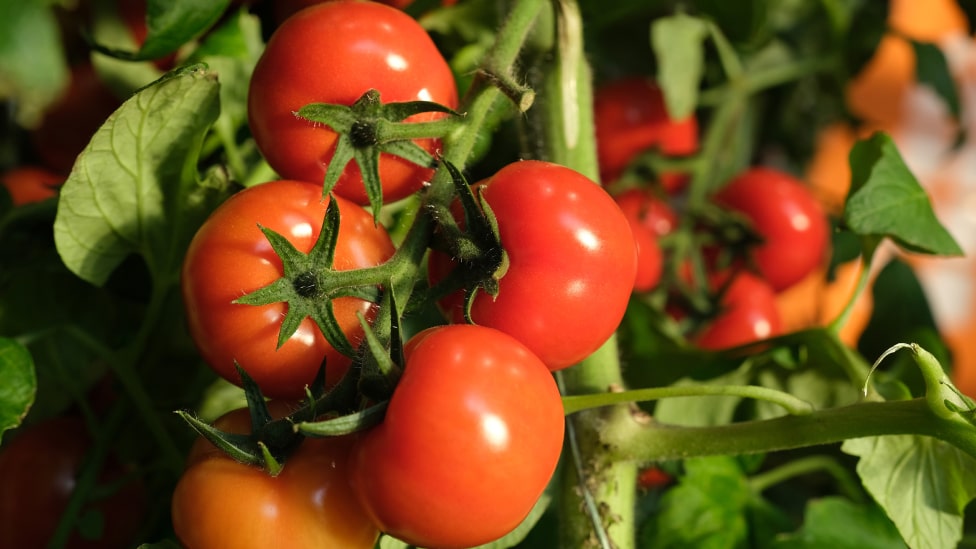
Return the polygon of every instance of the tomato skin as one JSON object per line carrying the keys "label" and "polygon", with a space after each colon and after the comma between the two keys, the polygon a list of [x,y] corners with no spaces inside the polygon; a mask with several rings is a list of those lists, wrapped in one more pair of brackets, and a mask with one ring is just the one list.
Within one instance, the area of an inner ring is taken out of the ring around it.
{"label": "tomato skin", "polygon": [[[269,284],[283,275],[282,264],[258,226],[266,227],[287,237],[297,249],[308,253],[318,236],[328,203],[321,198],[322,186],[311,183],[280,180],[257,185],[235,194],[216,209],[195,235],[188,249],[182,270],[182,290],[190,333],[205,361],[219,374],[231,382],[240,383],[234,364],[235,360],[248,372],[267,396],[275,398],[302,398],[305,385],[311,384],[325,357],[328,362],[326,385],[332,385],[345,373],[351,360],[331,347],[312,319],[306,318],[292,337],[276,350],[279,329],[286,310],[286,303],[257,306],[232,303],[235,299]],[[392,256],[395,248],[382,226],[374,226],[372,217],[358,205],[337,197],[341,219],[334,265],[337,270],[371,267],[382,263]],[[354,345],[363,336],[355,312],[361,312],[371,318],[373,305],[357,298],[346,297],[333,300],[336,317],[343,331]]]}
{"label": "tomato skin", "polygon": [[664,254],[657,239],[672,232],[679,223],[677,215],[666,203],[659,199],[649,189],[631,188],[617,195],[613,198],[630,223],[637,246],[637,273],[633,289],[638,292],[646,292],[656,287],[660,281],[663,272]]}
{"label": "tomato skin", "polygon": [[[604,184],[610,184],[620,177],[630,162],[640,153],[656,146],[663,154],[678,156],[693,154],[698,148],[698,127],[695,115],[679,120],[672,120],[668,115],[660,87],[644,77],[625,77],[598,86],[594,94],[594,114],[597,149],[601,179]],[[660,177],[663,188],[670,192],[675,192],[684,186],[687,177],[674,173],[662,173]]]}
{"label": "tomato skin", "polygon": [[815,270],[825,260],[829,245],[830,227],[825,213],[811,191],[801,182],[785,172],[765,167],[753,167],[739,175],[716,193],[714,200],[719,204],[742,213],[751,220],[755,229],[765,241],[753,250],[753,258],[760,273],[777,292],[793,285]]}
{"label": "tomato skin", "polygon": [[[84,422],[78,417],[65,416],[46,420],[24,428],[22,432],[8,441],[9,434],[0,450],[0,547],[11,548],[46,547],[55,530],[73,492],[84,461],[92,443]],[[99,511],[104,521],[103,537],[96,540],[84,539],[78,531],[73,532],[66,546],[70,549],[106,549],[132,547],[148,508],[146,488],[138,478],[125,482],[115,491],[97,503],[87,503],[82,513]],[[106,486],[119,481],[130,472],[109,456],[98,481],[98,486]]]}
{"label": "tomato skin", "polygon": [[760,277],[745,271],[739,271],[734,277],[722,297],[720,305],[722,309],[718,316],[707,325],[693,340],[700,348],[711,350],[720,350],[768,338],[782,333],[782,324],[776,301],[776,294],[770,285]]}
{"label": "tomato skin", "polygon": [[[186,549],[287,547],[293,549],[331,547],[372,549],[379,532],[358,503],[348,476],[349,452],[354,440],[349,436],[322,439],[306,439],[286,462],[281,473],[275,478],[261,469],[236,462],[201,438],[194,445],[187,466],[176,487],[171,504],[174,531]],[[245,408],[231,412],[215,422],[218,428],[235,433],[250,432],[249,417]]]}
{"label": "tomato skin", "polygon": [[122,103],[100,79],[91,63],[86,62],[72,67],[68,88],[55,103],[48,107],[40,125],[29,132],[28,137],[42,165],[58,173],[68,174],[73,166],[77,157],[87,145],[95,132],[116,109]]}
{"label": "tomato skin", "polygon": [[13,205],[18,206],[42,201],[58,195],[58,189],[65,181],[66,177],[39,166],[23,165],[11,169],[0,176],[0,182],[6,189],[10,195]]}
{"label": "tomato skin", "polygon": [[[610,337],[620,323],[632,292],[637,269],[637,249],[629,223],[612,198],[603,188],[578,172],[550,162],[527,160],[507,165],[479,186],[497,220],[501,242],[508,255],[509,268],[498,282],[500,291],[495,299],[483,292],[476,296],[470,313],[474,323],[498,329],[517,338],[553,370],[569,367],[592,353]],[[430,255],[428,275],[432,282],[442,280],[456,265],[448,255],[435,252]],[[449,320],[456,323],[464,322],[462,293],[458,291],[439,303]]]}
{"label": "tomato skin", "polygon": [[476,546],[501,537],[517,526],[527,515],[544,490],[555,469],[563,445],[564,415],[559,392],[549,371],[532,353],[512,337],[493,329],[474,325],[450,325],[426,329],[412,338],[405,347],[406,365],[401,379],[389,403],[384,422],[365,433],[353,453],[353,480],[361,500],[382,531],[419,546],[444,548]]}
{"label": "tomato skin", "polygon": [[[248,105],[249,122],[258,146],[271,166],[284,178],[322,183],[337,140],[337,134],[329,128],[297,118],[294,113],[306,104],[323,103],[351,105],[369,89],[378,89],[384,103],[423,100],[432,101],[457,108],[457,88],[451,70],[427,33],[414,19],[400,10],[380,3],[338,0],[314,5],[290,16],[275,30],[255,68],[250,83]],[[383,154],[378,162],[385,203],[396,200],[417,191],[433,172],[402,159]],[[336,194],[360,204],[368,203],[358,165],[350,161],[334,190]],[[421,113],[406,121],[428,121],[445,115],[439,113]],[[432,153],[439,147],[439,140],[425,139],[416,142]]]}

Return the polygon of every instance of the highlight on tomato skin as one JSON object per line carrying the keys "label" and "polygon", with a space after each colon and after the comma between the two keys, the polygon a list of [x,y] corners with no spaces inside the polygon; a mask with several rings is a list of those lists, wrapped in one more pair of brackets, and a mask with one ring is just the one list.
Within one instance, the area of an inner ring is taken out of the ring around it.
{"label": "highlight on tomato skin", "polygon": [[[501,245],[507,255],[507,269],[498,282],[498,295],[494,297],[481,291],[472,302],[471,317],[474,323],[495,328],[513,336],[525,345],[554,371],[572,366],[595,351],[609,339],[621,322],[633,290],[637,269],[637,251],[630,223],[605,189],[580,173],[560,165],[536,160],[524,160],[508,164],[479,185],[481,195],[492,210],[497,223]],[[428,279],[435,285],[459,265],[446,253],[433,251],[428,262]],[[443,298],[437,305],[452,323],[464,323],[464,292],[458,291]]]}
{"label": "highlight on tomato skin", "polygon": [[[216,209],[197,231],[187,250],[181,277],[182,294],[190,334],[205,362],[220,375],[233,383],[241,383],[234,363],[239,364],[256,382],[266,396],[274,398],[303,398],[306,386],[314,381],[324,358],[328,361],[326,385],[332,387],[348,369],[352,359],[332,347],[312,318],[305,318],[294,335],[278,349],[277,342],[287,304],[251,305],[233,302],[244,295],[266,286],[284,276],[282,262],[262,231],[261,226],[283,235],[301,252],[309,252],[319,236],[328,203],[333,199],[339,205],[340,225],[333,264],[337,270],[375,267],[393,256],[395,249],[383,225],[374,225],[371,215],[357,205],[337,196],[323,202],[321,185],[302,181],[277,180],[250,187],[233,195]],[[333,299],[333,309],[340,327],[354,346],[364,335],[356,314],[361,312],[369,321],[375,313],[374,304],[354,296]]]}
{"label": "highlight on tomato skin", "polygon": [[[458,104],[457,85],[449,65],[425,29],[414,19],[399,9],[381,3],[350,0],[334,0],[307,7],[288,17],[274,31],[259,59],[250,80],[248,95],[248,121],[257,146],[269,164],[282,178],[322,183],[339,137],[331,128],[300,119],[293,114],[308,104],[321,103],[352,105],[370,89],[378,90],[382,103],[432,101],[454,109]],[[433,175],[433,170],[392,155],[381,154],[378,162],[384,202],[396,201],[417,192]],[[362,205],[369,203],[358,164],[353,161],[348,163],[333,191],[337,195]],[[407,118],[405,122],[430,121],[445,117],[444,113],[424,112]],[[413,141],[432,154],[439,149],[439,139],[419,139]]]}
{"label": "highlight on tomato skin", "polygon": [[360,500],[382,531],[419,547],[464,548],[485,544],[506,535],[526,518],[554,474],[563,446],[565,422],[560,392],[548,368],[519,341],[495,329],[476,325],[456,324],[429,328],[412,337],[405,345],[405,371],[391,398],[383,422],[365,433],[353,452],[352,477]]}
{"label": "highlight on tomato skin", "polygon": [[[776,303],[776,293],[764,279],[747,271],[740,271],[732,274],[724,273],[716,275],[713,282],[716,288],[728,284],[722,293],[717,314],[714,318],[706,323],[701,332],[692,335],[692,342],[702,349],[721,350],[773,337],[782,333],[782,323]],[[731,282],[724,280],[729,276],[733,276]]]}
{"label": "highlight on tomato skin", "polygon": [[[355,435],[307,439],[289,456],[281,473],[273,477],[263,469],[237,462],[201,437],[195,441],[188,457],[186,469],[177,484],[170,503],[174,532],[186,549],[218,549],[229,547],[240,549],[261,549],[285,545],[290,549],[316,549],[326,547],[357,549],[372,549],[380,533],[357,501],[349,475],[349,456],[356,439]],[[229,433],[246,434],[251,432],[250,416],[246,407],[225,413],[214,422],[214,426]],[[291,404],[284,401],[270,401],[273,417],[287,413]]]}
{"label": "highlight on tomato skin", "polygon": [[786,172],[763,166],[754,166],[744,171],[720,189],[714,196],[715,203],[746,215],[763,241],[752,252],[752,258],[762,276],[778,292],[800,281],[823,263],[829,250],[830,225],[824,210],[808,186]]}

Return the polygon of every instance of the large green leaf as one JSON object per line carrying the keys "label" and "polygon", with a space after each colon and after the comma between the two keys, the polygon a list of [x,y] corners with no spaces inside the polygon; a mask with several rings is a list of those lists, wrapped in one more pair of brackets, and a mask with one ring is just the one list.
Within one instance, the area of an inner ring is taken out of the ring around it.
{"label": "large green leaf", "polygon": [[218,84],[215,74],[200,64],[169,75],[145,88],[128,100],[105,122],[79,157],[63,188],[54,225],[55,243],[64,263],[78,276],[96,285],[103,284],[115,268],[130,254],[141,254],[152,274],[176,276],[186,244],[204,215],[209,211],[204,188],[198,184],[196,165],[202,139],[219,113]]}
{"label": "large green leaf", "polygon": [[0,337],[0,436],[5,431],[19,425],[30,408],[34,401],[37,388],[33,362],[29,350],[12,340]]}
{"label": "large green leaf", "polygon": [[858,504],[839,497],[828,497],[809,502],[805,510],[804,522],[802,528],[793,534],[779,536],[772,545],[772,549],[815,549],[827,547],[838,549],[892,549],[905,546],[903,540],[891,521],[878,506]]}
{"label": "large green leaf", "polygon": [[909,546],[917,549],[955,547],[962,536],[965,506],[976,496],[976,460],[949,443],[930,437],[902,435],[853,439],[843,442],[842,451],[859,457],[857,471],[866,489],[888,514]]}
{"label": "large green leaf", "polygon": [[32,126],[39,122],[45,108],[59,96],[68,84],[68,70],[57,21],[46,0],[7,0],[0,3],[0,100],[11,100],[19,122],[27,126]]}
{"label": "large green leaf", "polygon": [[942,255],[962,255],[962,250],[953,238],[939,222],[933,211],[927,194],[904,162],[890,136],[879,132],[866,139],[857,142],[850,153],[852,179],[843,217],[847,228],[862,236],[889,237],[902,247],[915,252]]}

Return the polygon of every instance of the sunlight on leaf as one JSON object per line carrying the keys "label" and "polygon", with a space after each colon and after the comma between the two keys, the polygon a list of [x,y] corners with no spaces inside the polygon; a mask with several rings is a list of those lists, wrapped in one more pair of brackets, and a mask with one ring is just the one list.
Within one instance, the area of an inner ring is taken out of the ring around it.
{"label": "sunlight on leaf", "polygon": [[928,437],[904,435],[853,439],[843,442],[842,451],[858,457],[857,471],[866,489],[885,510],[909,546],[916,548],[955,547],[962,537],[964,507],[976,496],[976,462],[969,456],[949,443]]}
{"label": "sunlight on leaf", "polygon": [[142,255],[152,272],[172,272],[180,264],[183,248],[174,243],[187,244],[200,220],[209,209],[197,201],[196,164],[202,138],[219,113],[218,83],[214,73],[200,65],[164,78],[138,92],[108,118],[79,157],[63,188],[54,225],[55,241],[58,251],[67,267],[83,279],[95,285],[102,285],[117,266],[132,252]]}

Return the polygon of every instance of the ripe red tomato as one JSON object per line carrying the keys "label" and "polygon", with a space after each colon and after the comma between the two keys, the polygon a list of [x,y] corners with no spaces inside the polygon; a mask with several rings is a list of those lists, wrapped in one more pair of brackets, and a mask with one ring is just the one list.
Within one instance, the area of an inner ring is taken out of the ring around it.
{"label": "ripe red tomato", "polygon": [[[327,358],[327,385],[333,384],[345,373],[351,360],[330,346],[315,323],[309,318],[305,319],[295,334],[276,350],[278,334],[287,304],[281,303],[259,306],[232,303],[235,299],[267,285],[283,275],[282,264],[259,227],[263,226],[283,235],[300,251],[309,252],[318,236],[329,201],[321,198],[321,186],[311,183],[280,180],[251,187],[236,194],[219,206],[197,232],[188,249],[182,272],[182,291],[191,335],[205,360],[220,375],[236,384],[240,381],[234,366],[236,360],[255,380],[266,396],[278,398],[302,398],[306,385],[312,383],[323,359]],[[341,218],[334,268],[340,270],[370,267],[383,263],[394,253],[394,247],[382,226],[375,226],[371,216],[359,206],[337,197]],[[357,298],[346,297],[333,300],[336,317],[343,331],[354,345],[363,335],[355,313],[371,316],[372,304]]]}
{"label": "ripe red tomato", "polygon": [[[320,439],[308,439],[288,458],[281,473],[274,478],[262,469],[238,463],[202,439],[195,444],[185,470],[174,491],[171,506],[174,531],[185,548],[190,549],[290,547],[295,549],[332,547],[372,549],[379,533],[358,502],[349,479],[349,453],[353,440],[350,436]],[[251,430],[246,408],[231,412],[214,423],[227,432],[246,433]]]}
{"label": "ripe red tomato", "polygon": [[735,275],[722,297],[720,303],[720,312],[693,340],[701,349],[720,350],[768,338],[782,333],[782,324],[776,304],[776,294],[770,285],[761,278],[746,271],[741,271]]}
{"label": "ripe red tomato", "polygon": [[[0,547],[9,548],[47,547],[74,490],[86,456],[92,445],[85,423],[80,418],[67,416],[47,420],[24,428],[0,448]],[[98,490],[107,490],[108,494],[86,504],[81,514],[98,513],[104,525],[98,539],[86,539],[76,528],[65,547],[72,549],[107,549],[132,547],[147,512],[147,494],[139,476],[135,476],[126,468],[110,457],[99,476]]]}
{"label": "ripe red tomato", "polygon": [[544,364],[519,342],[498,330],[476,325],[450,325],[427,329],[411,339],[405,347],[406,365],[401,379],[391,399],[383,423],[365,433],[353,453],[353,481],[362,502],[381,530],[418,546],[443,548],[476,546],[498,538],[515,528],[527,515],[552,477],[563,445],[564,415],[558,388]]}
{"label": "ripe red tomato", "polygon": [[[634,238],[629,223],[612,198],[603,188],[581,174],[563,166],[541,161],[520,161],[507,166],[479,185],[498,222],[501,243],[508,256],[508,269],[499,281],[499,292],[496,298],[482,292],[475,298],[471,312],[474,323],[495,328],[514,336],[531,350],[553,371],[573,365],[599,348],[618,327],[628,304],[637,271],[637,254]],[[456,265],[447,254],[433,252],[429,261],[429,276],[432,282],[442,281]],[[464,321],[462,292],[447,297],[439,303],[450,320],[457,323]]]}
{"label": "ripe red tomato", "polygon": [[615,196],[614,199],[630,223],[637,246],[638,262],[637,273],[633,290],[640,292],[648,291],[656,287],[660,280],[663,271],[664,255],[658,242],[658,238],[672,232],[679,222],[678,217],[672,209],[647,189],[632,188]]}
{"label": "ripe red tomato", "polygon": [[[693,115],[681,120],[672,120],[667,113],[662,93],[658,86],[644,77],[628,77],[608,82],[597,87],[594,96],[594,113],[597,150],[602,182],[607,185],[619,178],[627,166],[640,153],[656,147],[665,155],[681,156],[694,153],[698,147],[698,132],[697,121]],[[671,193],[680,189],[687,179],[681,174],[665,173],[660,175],[662,186]]]}
{"label": "ripe red tomato", "polygon": [[69,173],[77,157],[87,145],[96,131],[121,102],[100,79],[90,62],[74,66],[71,70],[68,88],[57,101],[48,108],[40,125],[29,132],[29,139],[42,164],[53,171],[64,174]]}
{"label": "ripe red tomato", "polygon": [[739,212],[748,217],[764,242],[753,250],[753,259],[760,273],[776,291],[782,290],[805,278],[826,259],[830,235],[830,226],[824,211],[809,189],[801,182],[787,173],[766,167],[753,167],[738,176],[717,192],[714,198],[716,203]]}
{"label": "ripe red tomato", "polygon": [[[271,166],[285,178],[322,183],[337,140],[337,134],[327,127],[297,118],[294,113],[308,103],[352,104],[370,89],[378,90],[384,103],[422,100],[436,102],[453,108],[457,106],[457,89],[451,70],[427,33],[415,20],[400,10],[379,3],[338,0],[314,5],[289,17],[275,30],[254,70],[250,84],[248,106],[250,125],[258,146]],[[383,153],[378,164],[385,201],[393,201],[417,191],[432,176],[432,170]],[[362,204],[368,203],[358,166],[350,161],[334,190],[338,195]],[[437,113],[423,113],[410,117],[407,121],[427,121],[444,115]],[[426,150],[433,152],[440,145],[437,140],[417,140]]]}
{"label": "ripe red tomato", "polygon": [[0,182],[10,195],[12,202],[15,206],[39,202],[57,195],[58,189],[65,181],[65,176],[52,172],[44,167],[24,165],[13,168],[0,176]]}

